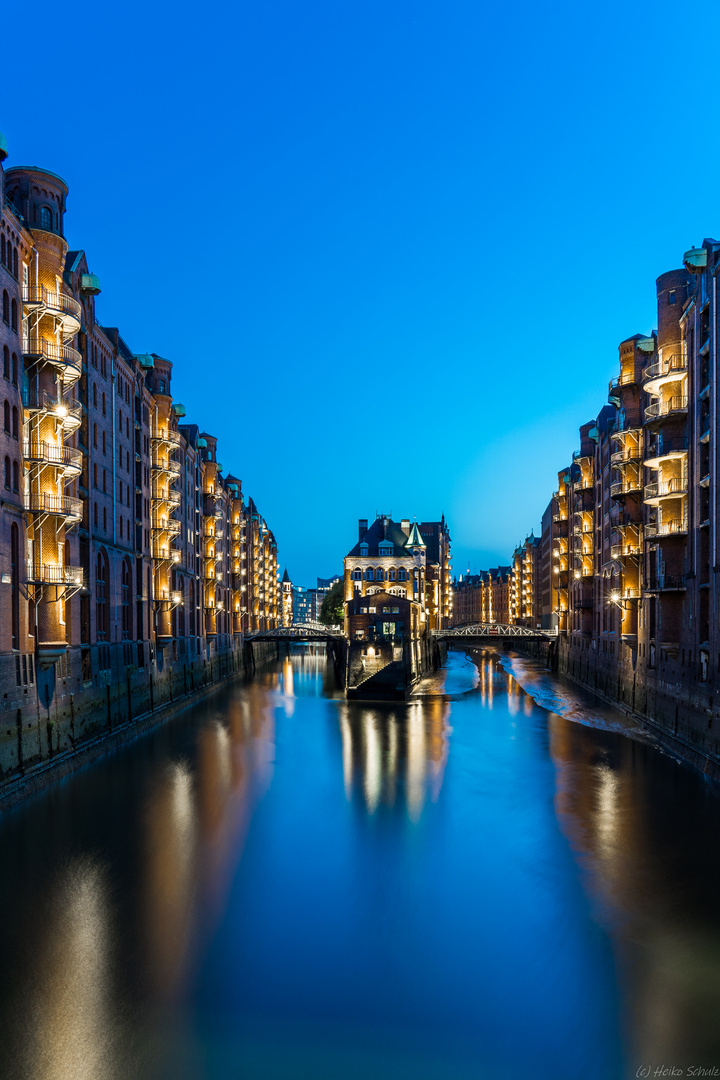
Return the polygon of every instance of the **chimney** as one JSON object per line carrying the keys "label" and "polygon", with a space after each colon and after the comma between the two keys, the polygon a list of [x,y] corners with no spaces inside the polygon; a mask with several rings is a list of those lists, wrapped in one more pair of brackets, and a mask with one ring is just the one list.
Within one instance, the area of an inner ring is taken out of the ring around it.
{"label": "chimney", "polygon": [[362,540],[363,536],[367,531],[368,527],[368,519],[359,519],[358,527],[359,529],[359,540]]}
{"label": "chimney", "polygon": [[406,536],[409,536],[410,532],[410,519],[401,519],[401,529]]}

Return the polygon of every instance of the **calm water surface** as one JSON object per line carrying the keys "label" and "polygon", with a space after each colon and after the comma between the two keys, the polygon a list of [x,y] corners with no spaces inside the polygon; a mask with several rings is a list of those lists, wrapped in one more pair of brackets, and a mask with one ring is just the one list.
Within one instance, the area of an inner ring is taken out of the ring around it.
{"label": "calm water surface", "polygon": [[457,652],[417,700],[406,705],[366,707],[337,698],[323,656],[295,655],[251,684],[234,686],[9,814],[0,821],[0,1077],[21,1080],[338,1080],[470,1080],[620,1080],[647,1066],[720,1066],[720,801],[715,786],[659,750],[612,713],[569,691],[528,663],[484,653],[476,662]]}

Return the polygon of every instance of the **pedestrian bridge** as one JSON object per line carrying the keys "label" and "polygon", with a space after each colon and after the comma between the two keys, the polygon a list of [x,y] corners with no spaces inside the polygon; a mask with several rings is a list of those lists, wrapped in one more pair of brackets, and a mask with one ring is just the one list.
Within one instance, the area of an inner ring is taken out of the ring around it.
{"label": "pedestrian bridge", "polygon": [[324,642],[342,640],[343,636],[342,628],[338,626],[329,626],[316,622],[306,622],[308,623],[297,624],[252,632],[245,635],[245,641],[320,641]]}
{"label": "pedestrian bridge", "polygon": [[555,639],[558,635],[558,629],[533,629],[521,626],[495,623],[482,623],[480,624],[470,624],[459,627],[455,627],[444,630],[436,630],[432,632],[435,639],[450,642],[471,639],[504,639],[517,638],[543,640]]}

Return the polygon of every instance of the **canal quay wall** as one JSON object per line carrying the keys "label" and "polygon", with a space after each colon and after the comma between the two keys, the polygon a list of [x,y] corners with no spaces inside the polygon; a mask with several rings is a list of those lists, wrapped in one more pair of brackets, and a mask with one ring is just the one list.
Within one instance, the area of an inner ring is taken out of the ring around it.
{"label": "canal quay wall", "polygon": [[93,679],[83,681],[79,668],[80,656],[68,655],[66,674],[58,678],[57,668],[37,671],[37,681],[32,696],[26,692],[22,697],[6,694],[0,714],[0,810],[6,808],[164,721],[235,678],[250,678],[257,670],[278,659],[277,642],[245,642],[239,636],[224,649],[182,660],[159,657],[146,668],[138,670],[123,663],[122,646],[106,646],[108,669],[97,673]]}
{"label": "canal quay wall", "polygon": [[598,655],[594,649],[576,647],[561,638],[552,642],[540,639],[513,642],[513,649],[537,660],[553,671],[573,681],[646,727],[662,745],[715,780],[720,780],[720,688],[715,693],[711,684],[694,679],[687,668],[669,658],[659,662],[653,679],[651,670],[634,668],[630,660],[623,662],[613,655]]}

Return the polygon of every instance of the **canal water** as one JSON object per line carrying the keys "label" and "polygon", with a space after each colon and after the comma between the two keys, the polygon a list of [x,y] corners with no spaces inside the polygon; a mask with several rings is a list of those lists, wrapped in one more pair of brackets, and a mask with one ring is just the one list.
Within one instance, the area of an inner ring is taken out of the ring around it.
{"label": "canal water", "polygon": [[366,706],[341,700],[322,654],[295,654],[249,684],[235,684],[0,819],[0,1077],[16,1080],[411,1080],[620,1080],[660,1068],[720,1067],[720,800],[716,788],[620,719],[519,658],[451,653],[447,666],[410,704]]}

